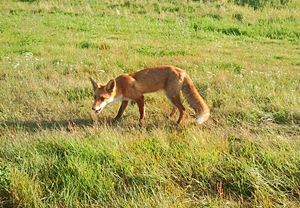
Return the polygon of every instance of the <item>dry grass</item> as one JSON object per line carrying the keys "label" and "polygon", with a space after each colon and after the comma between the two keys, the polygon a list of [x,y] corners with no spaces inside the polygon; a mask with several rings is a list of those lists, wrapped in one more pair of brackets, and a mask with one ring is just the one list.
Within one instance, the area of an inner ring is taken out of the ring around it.
{"label": "dry grass", "polygon": [[[38,1],[31,3],[11,1],[0,5],[1,17],[0,87],[0,207],[175,207],[251,207],[255,206],[272,207],[299,207],[299,125],[300,121],[299,44],[299,14],[296,6],[289,8],[256,10],[231,4],[190,2],[182,3],[127,1],[122,3],[109,1],[97,4],[90,1],[82,5],[77,2]],[[162,93],[146,95],[146,118],[142,127],[138,125],[138,112],[136,104],[129,105],[123,120],[116,122],[111,119],[116,115],[120,103],[107,106],[98,117],[91,112],[92,90],[88,77],[92,77],[104,83],[117,75],[160,64],[172,64],[187,70],[199,91],[212,109],[212,118],[202,126],[198,125],[192,111],[184,101],[189,113],[180,127],[176,123],[177,115],[170,119],[166,118],[171,110],[171,105]]]}

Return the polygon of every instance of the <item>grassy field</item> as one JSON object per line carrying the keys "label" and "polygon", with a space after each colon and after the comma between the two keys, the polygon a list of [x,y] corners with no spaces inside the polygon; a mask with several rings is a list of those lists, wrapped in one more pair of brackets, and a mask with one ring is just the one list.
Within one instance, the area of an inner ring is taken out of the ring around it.
{"label": "grassy field", "polygon": [[[300,103],[300,4],[296,1],[264,1],[269,3],[257,4],[250,0],[222,1],[169,1],[165,0],[107,1],[9,0],[0,4],[0,207],[300,207]],[[159,64],[171,64],[184,69],[189,73],[196,87],[211,108],[212,116],[204,125],[198,125],[192,109],[184,102],[189,112],[179,127],[176,123],[177,115],[168,120],[167,116],[171,111],[171,105],[162,93],[146,95],[146,117],[142,128],[138,123],[138,108],[134,103],[128,107],[122,120],[115,122],[111,119],[116,115],[120,102],[107,106],[97,117],[91,110],[93,101],[92,88],[89,76],[104,84],[119,74],[128,73]]]}

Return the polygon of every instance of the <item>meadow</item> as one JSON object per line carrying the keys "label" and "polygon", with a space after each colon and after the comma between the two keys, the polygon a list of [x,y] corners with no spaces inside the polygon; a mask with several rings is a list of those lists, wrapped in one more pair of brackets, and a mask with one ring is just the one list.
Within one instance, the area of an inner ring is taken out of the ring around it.
{"label": "meadow", "polygon": [[[151,0],[105,1],[9,0],[0,4],[0,207],[300,207],[300,92],[300,5],[297,0],[273,1],[232,0],[192,1]],[[146,95],[146,118],[141,127],[138,121],[138,107],[133,103],[129,105],[121,121],[112,120],[117,113],[120,103],[108,105],[98,116],[92,112],[93,94],[89,76],[104,84],[121,73],[130,73],[147,67],[170,64],[187,71],[199,92],[211,108],[211,118],[201,126],[197,122],[193,111],[184,100],[188,113],[181,125],[176,125],[177,115],[167,119],[172,107],[162,92]]]}

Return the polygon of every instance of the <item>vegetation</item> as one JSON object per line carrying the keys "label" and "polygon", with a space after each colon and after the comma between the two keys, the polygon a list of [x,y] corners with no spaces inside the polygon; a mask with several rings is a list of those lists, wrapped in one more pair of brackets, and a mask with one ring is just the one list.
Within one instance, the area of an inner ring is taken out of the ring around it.
{"label": "vegetation", "polygon": [[[257,1],[169,1],[165,0],[133,1],[79,1],[9,0],[0,4],[0,100],[0,207],[296,207],[300,205],[300,107],[300,80],[299,76],[300,22],[299,3],[295,0],[277,1],[273,0]],[[176,124],[176,118],[166,118],[172,107],[162,93],[146,95],[146,118],[142,127],[137,123],[138,112],[136,104],[129,106],[123,119],[116,122],[111,119],[116,115],[120,103],[107,106],[98,117],[91,110],[93,100],[92,87],[88,78],[92,77],[103,83],[122,73],[128,73],[159,64],[172,64],[184,69],[189,73],[196,87],[212,109],[212,118],[202,126],[197,124],[192,110],[184,103],[189,113],[180,126]]]}

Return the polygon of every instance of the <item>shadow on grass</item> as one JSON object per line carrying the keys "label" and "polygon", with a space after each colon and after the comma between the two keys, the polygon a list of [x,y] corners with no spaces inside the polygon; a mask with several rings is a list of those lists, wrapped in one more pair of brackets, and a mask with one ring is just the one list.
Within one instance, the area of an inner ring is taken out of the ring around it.
{"label": "shadow on grass", "polygon": [[[29,120],[25,120],[7,121],[0,123],[0,136],[8,132],[38,132],[42,130],[65,131],[74,131],[88,127],[92,127],[97,128],[106,127],[116,129],[140,131],[141,130],[151,131],[154,129],[161,129],[161,128],[173,131],[175,130],[180,132],[191,126],[187,124],[178,125],[174,119],[169,119],[168,116],[163,117],[160,119],[150,116],[142,122],[139,121],[126,116],[120,119],[115,119],[109,116],[100,117],[90,118],[92,117],[84,118],[79,118],[70,120],[66,119],[56,120],[45,120],[39,121]],[[197,123],[193,125],[198,125]]]}
{"label": "shadow on grass", "polygon": [[84,119],[64,120],[59,120],[39,121],[28,120],[22,121],[6,121],[0,124],[0,135],[2,134],[2,130],[4,129],[8,129],[12,131],[19,131],[36,132],[44,129],[57,130],[62,130],[62,129],[66,130],[71,131],[75,128],[82,128],[88,126],[93,126],[93,120],[90,118],[82,118]]}

